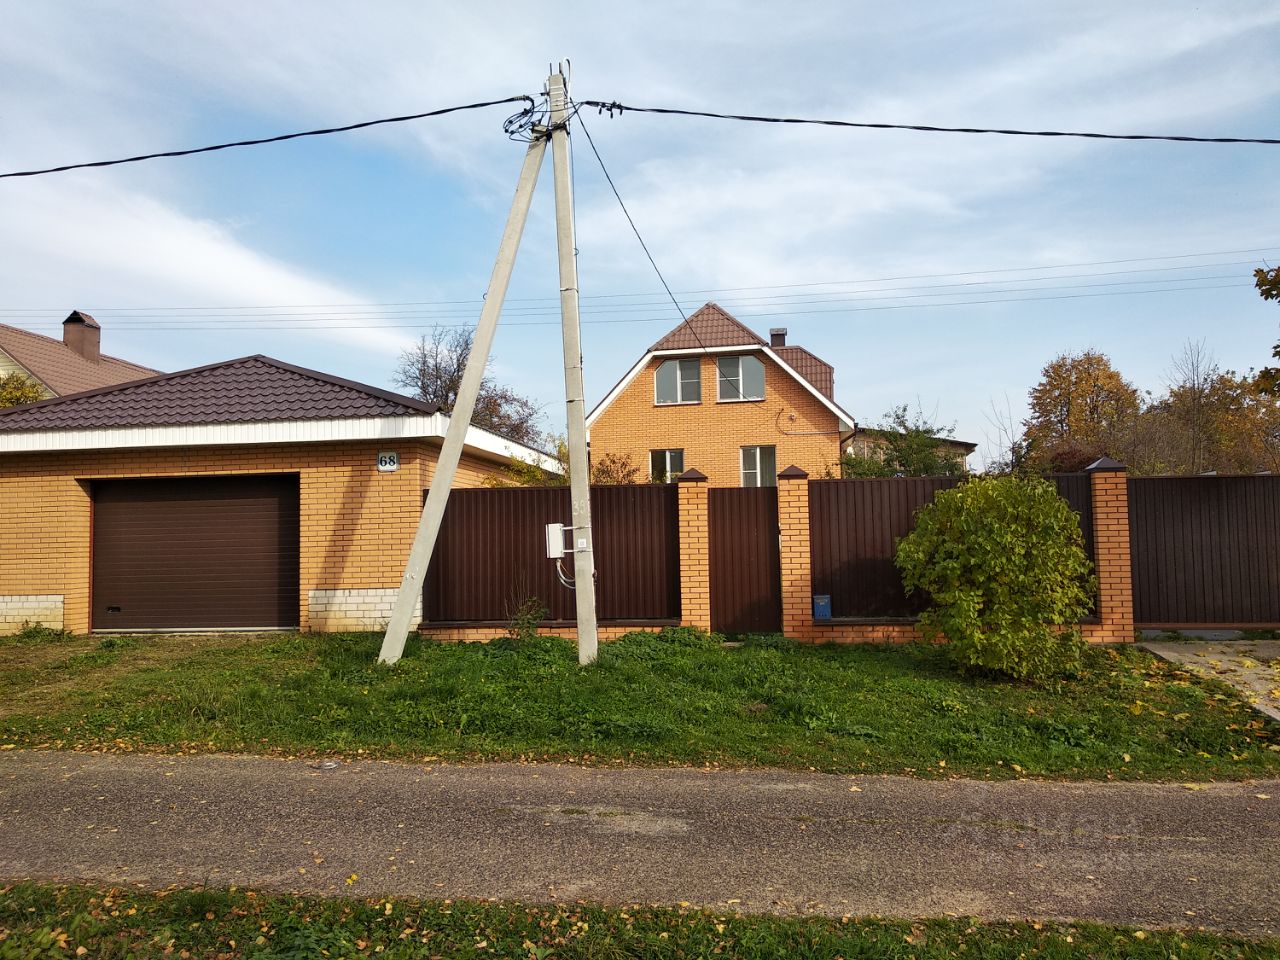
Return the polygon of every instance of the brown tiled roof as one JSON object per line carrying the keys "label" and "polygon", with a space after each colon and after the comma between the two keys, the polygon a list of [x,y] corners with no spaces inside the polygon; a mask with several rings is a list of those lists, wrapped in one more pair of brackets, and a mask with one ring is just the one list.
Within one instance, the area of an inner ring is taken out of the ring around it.
{"label": "brown tiled roof", "polygon": [[59,340],[16,327],[0,324],[0,348],[55,394],[61,396],[114,385],[155,375],[159,371],[105,355],[96,361],[88,360]]}
{"label": "brown tiled roof", "polygon": [[257,355],[0,411],[0,432],[16,431],[188,425],[433,414],[440,408],[433,404]]}
{"label": "brown tiled roof", "polygon": [[766,342],[742,323],[714,303],[707,303],[653,345],[650,351],[667,350],[694,349],[704,347],[743,346],[764,346]]}
{"label": "brown tiled roof", "polygon": [[803,347],[791,345],[772,348],[774,352],[827,398],[834,401],[834,368]]}

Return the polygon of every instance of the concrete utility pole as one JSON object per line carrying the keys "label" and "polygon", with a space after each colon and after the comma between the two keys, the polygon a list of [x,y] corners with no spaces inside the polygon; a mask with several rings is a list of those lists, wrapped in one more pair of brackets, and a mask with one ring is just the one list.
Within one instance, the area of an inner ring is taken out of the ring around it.
{"label": "concrete utility pole", "polygon": [[542,131],[535,130],[526,154],[480,317],[449,424],[432,480],[379,656],[379,662],[393,664],[401,658],[416,605],[422,594],[424,581],[473,414],[497,325],[545,152],[546,138]]}
{"label": "concrete utility pole", "polygon": [[401,657],[438,534],[471,420],[549,136],[552,144],[563,338],[578,647],[580,665],[595,661],[598,647],[588,459],[587,454],[572,186],[568,148],[568,86],[562,69],[548,78],[547,91],[550,102],[550,129],[535,127],[524,163],[457,398],[379,656],[379,662],[396,663]]}
{"label": "concrete utility pole", "polygon": [[590,482],[585,420],[585,403],[580,335],[579,296],[568,136],[568,101],[567,82],[562,69],[548,78],[561,304],[570,482],[572,507],[577,639],[579,663],[585,665],[595,661],[598,647],[594,561],[590,507]]}

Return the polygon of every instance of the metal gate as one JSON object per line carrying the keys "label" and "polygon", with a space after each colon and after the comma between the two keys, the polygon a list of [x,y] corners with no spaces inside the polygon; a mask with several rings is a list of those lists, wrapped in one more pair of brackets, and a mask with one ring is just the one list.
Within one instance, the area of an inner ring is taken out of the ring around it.
{"label": "metal gate", "polygon": [[713,488],[708,491],[709,551],[709,570],[712,630],[723,633],[773,633],[781,631],[781,584],[777,492],[774,487],[756,488]]}

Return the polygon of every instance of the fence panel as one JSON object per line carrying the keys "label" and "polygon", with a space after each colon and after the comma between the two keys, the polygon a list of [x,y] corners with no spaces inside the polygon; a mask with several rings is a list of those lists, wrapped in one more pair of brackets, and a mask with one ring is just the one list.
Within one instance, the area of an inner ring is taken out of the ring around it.
{"label": "fence panel", "polygon": [[713,488],[708,491],[709,575],[712,630],[725,633],[772,633],[781,631],[781,579],[777,487],[753,488]]}
{"label": "fence panel", "polygon": [[[424,588],[424,618],[431,622],[499,622],[509,620],[520,603],[529,597],[542,601],[550,621],[572,621],[576,618],[574,593],[557,581],[554,561],[546,558],[544,525],[555,522],[571,524],[570,494],[568,488],[502,488],[452,491]],[[592,512],[597,580],[597,608],[600,621],[678,621],[680,615],[677,494],[674,485],[592,487]],[[571,557],[562,564],[567,575],[572,576]]]}
{"label": "fence panel", "polygon": [[833,617],[855,619],[914,619],[924,607],[920,597],[907,597],[893,559],[897,540],[911,531],[917,509],[931,502],[938,491],[954,487],[960,482],[958,478],[874,478],[870,479],[810,480],[810,532],[813,593],[831,595]]}
{"label": "fence panel", "polygon": [[1078,473],[1076,474],[1058,474],[1050,477],[1057,487],[1059,495],[1066,500],[1078,516],[1084,540],[1085,551],[1090,560],[1096,562],[1093,522],[1093,506],[1091,480],[1090,474]]}
{"label": "fence panel", "polygon": [[1128,485],[1135,623],[1142,626],[1280,627],[1280,476],[1211,476],[1207,477],[1129,478]]}

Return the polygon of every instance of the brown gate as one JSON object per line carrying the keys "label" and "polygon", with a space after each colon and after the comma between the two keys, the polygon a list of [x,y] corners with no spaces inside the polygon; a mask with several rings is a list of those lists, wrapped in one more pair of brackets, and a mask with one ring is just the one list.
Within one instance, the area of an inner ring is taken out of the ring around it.
{"label": "brown gate", "polygon": [[723,633],[773,633],[781,631],[781,586],[777,490],[773,487],[755,488],[713,488],[708,491],[709,563],[712,630]]}

